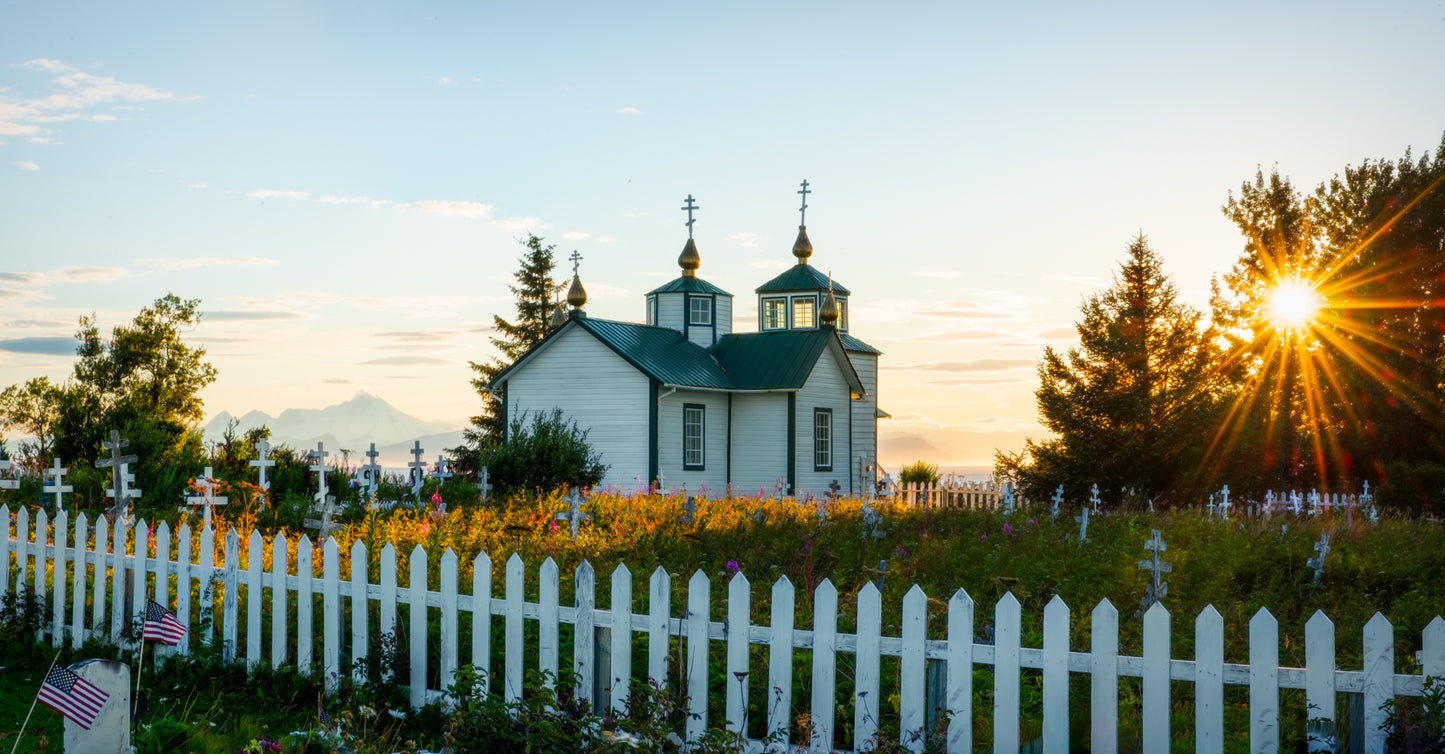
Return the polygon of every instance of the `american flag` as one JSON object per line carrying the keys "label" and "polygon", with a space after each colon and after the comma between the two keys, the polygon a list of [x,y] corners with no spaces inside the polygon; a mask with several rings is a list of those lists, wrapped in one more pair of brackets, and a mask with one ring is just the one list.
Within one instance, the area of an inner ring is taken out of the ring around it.
{"label": "american flag", "polygon": [[109,697],[108,694],[68,669],[54,664],[39,690],[38,700],[59,711],[66,717],[87,730],[93,725],[98,714]]}
{"label": "american flag", "polygon": [[185,636],[188,629],[170,612],[158,603],[152,600],[147,600],[144,621],[143,638],[147,640],[156,640],[172,646],[178,644]]}

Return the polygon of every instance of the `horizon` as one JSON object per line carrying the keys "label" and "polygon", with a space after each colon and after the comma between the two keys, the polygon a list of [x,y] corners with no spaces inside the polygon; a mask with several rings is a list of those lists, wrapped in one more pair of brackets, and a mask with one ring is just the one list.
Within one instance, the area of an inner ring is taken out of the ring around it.
{"label": "horizon", "polygon": [[1347,3],[1148,8],[974,8],[937,4],[882,11],[867,6],[702,8],[389,6],[344,10],[276,5],[237,9],[176,5],[147,10],[55,4],[7,7],[0,35],[0,197],[11,210],[0,228],[0,388],[42,375],[64,380],[73,364],[75,319],[93,311],[105,332],[166,293],[202,300],[203,319],[186,342],[205,346],[219,379],[202,392],[207,415],[327,408],[366,390],[416,418],[462,424],[480,409],[466,362],[490,360],[490,316],[514,317],[509,285],[526,232],[557,245],[558,277],[576,248],[593,316],[639,322],[644,293],[678,274],[675,258],[686,240],[682,198],[696,196],[700,275],[741,301],[734,329],[753,331],[752,289],[790,264],[800,181],[809,180],[808,225],[818,267],[852,290],[850,332],[882,350],[879,393],[884,443],[913,439],[937,447],[941,466],[991,466],[993,451],[1045,436],[1033,401],[1042,347],[1071,347],[1081,300],[1108,285],[1130,239],[1144,232],[1187,302],[1206,310],[1209,284],[1241,255],[1244,240],[1219,210],[1232,189],[1275,166],[1303,192],[1362,161],[1435,151],[1445,130],[1445,100],[1425,94],[1445,84],[1445,10],[1424,1],[1369,8]]}

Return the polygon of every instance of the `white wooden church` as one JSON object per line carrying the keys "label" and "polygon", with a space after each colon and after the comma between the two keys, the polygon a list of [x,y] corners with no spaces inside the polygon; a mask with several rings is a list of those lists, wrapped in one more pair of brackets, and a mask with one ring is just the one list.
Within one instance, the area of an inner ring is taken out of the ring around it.
{"label": "white wooden church", "polygon": [[878,402],[877,398],[878,350],[848,334],[848,291],[808,263],[814,251],[803,222],[792,250],[797,264],[756,288],[759,333],[736,333],[732,328],[733,295],[696,276],[702,260],[692,236],[692,196],[687,201],[689,237],[678,260],[681,275],[645,295],[645,324],[588,317],[583,310],[587,297],[576,268],[567,300],[571,310],[554,312],[552,332],[492,380],[488,389],[501,400],[505,422],[557,408],[589,433],[587,439],[608,469],[601,485],[630,492],[652,485],[710,495],[772,493],[814,495],[868,493],[876,480]]}

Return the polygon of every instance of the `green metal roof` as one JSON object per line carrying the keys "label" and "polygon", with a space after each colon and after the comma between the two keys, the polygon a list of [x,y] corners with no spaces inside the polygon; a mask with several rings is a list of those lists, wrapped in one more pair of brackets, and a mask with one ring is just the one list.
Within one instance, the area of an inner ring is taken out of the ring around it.
{"label": "green metal roof", "polygon": [[732,334],[721,337],[711,350],[737,389],[795,389],[803,386],[831,334],[821,329]]}
{"label": "green metal roof", "polygon": [[669,328],[583,317],[572,320],[598,338],[639,370],[664,383],[697,387],[728,389],[733,387],[728,377],[706,349],[686,339],[683,334]]}
{"label": "green metal roof", "polygon": [[845,350],[849,351],[876,354],[881,354],[881,351],[848,334],[840,331],[839,335]]}
{"label": "green metal roof", "polygon": [[[756,294],[769,292],[829,290],[829,277],[814,266],[800,263],[785,271],[756,289]],[[834,281],[831,289],[838,295],[846,295],[850,293],[848,289]]]}
{"label": "green metal roof", "polygon": [[702,293],[731,296],[728,292],[699,278],[681,276],[651,291],[647,295],[669,292]]}

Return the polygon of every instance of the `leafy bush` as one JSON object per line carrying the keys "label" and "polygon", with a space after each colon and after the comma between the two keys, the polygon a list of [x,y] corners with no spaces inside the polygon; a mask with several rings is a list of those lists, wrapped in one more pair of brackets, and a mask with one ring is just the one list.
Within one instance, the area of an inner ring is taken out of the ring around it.
{"label": "leafy bush", "polygon": [[903,484],[913,484],[936,485],[941,479],[938,469],[939,465],[920,460],[905,467],[900,471],[899,481]]}
{"label": "leafy bush", "polygon": [[488,468],[491,482],[498,495],[506,496],[519,492],[548,492],[567,486],[592,487],[600,482],[607,468],[587,443],[588,431],[580,429],[575,421],[569,423],[559,408],[549,413],[537,413],[527,425],[525,414],[510,424],[505,442],[483,453],[484,463]]}
{"label": "leafy bush", "polygon": [[1445,466],[1431,462],[1412,464],[1404,462],[1395,462],[1387,465],[1384,481],[1377,492],[1377,500],[1382,507],[1412,516],[1445,513]]}

